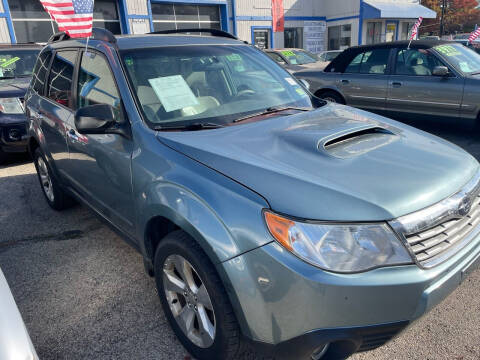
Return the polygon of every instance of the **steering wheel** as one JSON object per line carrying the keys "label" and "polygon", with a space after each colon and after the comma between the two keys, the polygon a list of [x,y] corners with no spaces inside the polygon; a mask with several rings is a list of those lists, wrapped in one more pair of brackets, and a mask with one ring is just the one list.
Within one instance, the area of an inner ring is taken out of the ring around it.
{"label": "steering wheel", "polygon": [[250,97],[255,95],[257,93],[253,90],[249,89],[243,89],[245,90],[241,90],[237,93],[236,97]]}

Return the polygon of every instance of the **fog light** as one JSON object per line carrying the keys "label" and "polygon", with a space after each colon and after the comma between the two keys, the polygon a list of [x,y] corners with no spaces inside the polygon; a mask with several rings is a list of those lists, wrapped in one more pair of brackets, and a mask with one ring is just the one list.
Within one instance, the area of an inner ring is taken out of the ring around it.
{"label": "fog light", "polygon": [[328,349],[330,344],[328,342],[327,344],[317,349],[312,353],[311,358],[313,360],[319,360],[324,356]]}
{"label": "fog light", "polygon": [[12,140],[17,141],[21,139],[21,134],[19,130],[17,129],[10,129],[8,133],[9,139]]}

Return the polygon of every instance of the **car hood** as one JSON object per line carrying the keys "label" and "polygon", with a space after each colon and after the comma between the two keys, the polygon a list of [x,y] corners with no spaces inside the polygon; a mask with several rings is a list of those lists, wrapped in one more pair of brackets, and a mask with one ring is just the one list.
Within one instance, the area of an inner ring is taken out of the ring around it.
{"label": "car hood", "polygon": [[345,106],[330,104],[314,111],[299,113],[288,116],[279,115],[265,120],[211,130],[184,132],[160,132],[156,135],[162,143],[222,173],[263,196],[274,211],[306,219],[346,221],[375,221],[392,219],[431,205],[455,193],[471,179],[478,170],[478,163],[474,158],[460,148],[441,139],[389,119]]}
{"label": "car hood", "polygon": [[23,97],[27,91],[31,78],[32,77],[26,77],[24,78],[20,78],[8,79],[0,80],[0,97]]}

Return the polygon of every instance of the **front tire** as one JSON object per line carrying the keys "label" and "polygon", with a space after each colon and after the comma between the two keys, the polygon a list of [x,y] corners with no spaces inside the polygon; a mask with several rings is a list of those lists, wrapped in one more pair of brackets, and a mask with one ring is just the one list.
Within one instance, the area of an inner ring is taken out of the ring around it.
{"label": "front tire", "polygon": [[34,152],[33,157],[34,163],[42,191],[50,207],[58,211],[71,207],[76,202],[67,194],[54,176],[41,150],[37,147]]}
{"label": "front tire", "polygon": [[154,266],[157,289],[164,312],[173,330],[180,341],[193,357],[200,360],[226,360],[239,358],[242,342],[239,327],[224,287],[214,267],[200,247],[188,234],[180,230],[168,234],[159,244],[155,253]]}

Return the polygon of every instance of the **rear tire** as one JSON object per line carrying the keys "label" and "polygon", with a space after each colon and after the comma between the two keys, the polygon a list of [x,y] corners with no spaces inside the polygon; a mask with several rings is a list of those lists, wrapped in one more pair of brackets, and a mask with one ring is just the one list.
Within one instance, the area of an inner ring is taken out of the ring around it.
{"label": "rear tire", "polygon": [[164,312],[175,334],[183,345],[193,357],[199,360],[231,360],[241,358],[243,343],[239,327],[227,294],[213,264],[209,260],[196,241],[183,231],[179,230],[167,235],[160,243],[155,251],[154,266],[156,283],[158,292]]}
{"label": "rear tire", "polygon": [[324,100],[339,104],[345,104],[345,102],[342,96],[339,94],[333,91],[327,91],[320,94],[319,97]]}
{"label": "rear tire", "polygon": [[68,208],[75,204],[75,200],[67,194],[54,176],[45,157],[39,147],[37,147],[34,152],[33,157],[34,163],[42,191],[50,207],[58,211]]}

